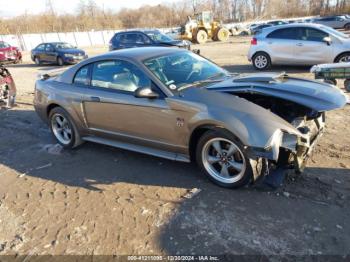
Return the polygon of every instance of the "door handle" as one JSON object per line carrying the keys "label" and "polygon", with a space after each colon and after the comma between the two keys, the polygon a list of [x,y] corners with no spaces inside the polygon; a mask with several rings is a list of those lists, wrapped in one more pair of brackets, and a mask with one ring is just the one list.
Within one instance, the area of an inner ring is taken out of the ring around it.
{"label": "door handle", "polygon": [[92,97],[90,98],[92,102],[100,102],[100,98],[98,97]]}
{"label": "door handle", "polygon": [[303,46],[303,43],[298,43],[295,45],[299,46]]}

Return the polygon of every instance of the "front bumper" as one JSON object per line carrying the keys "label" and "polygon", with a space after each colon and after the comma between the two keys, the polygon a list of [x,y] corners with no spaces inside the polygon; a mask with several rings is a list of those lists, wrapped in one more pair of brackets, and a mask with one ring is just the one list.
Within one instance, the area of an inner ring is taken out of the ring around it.
{"label": "front bumper", "polygon": [[75,64],[80,62],[83,61],[83,60],[88,58],[88,56],[86,55],[82,55],[84,56],[78,56],[66,57],[66,55],[63,59],[65,63],[70,64]]}
{"label": "front bumper", "polygon": [[292,122],[293,126],[299,130],[302,136],[292,135],[280,132],[280,136],[276,136],[275,141],[267,148],[247,148],[247,152],[250,157],[254,159],[259,158],[267,159],[270,168],[272,166],[285,169],[293,169],[298,173],[302,172],[305,166],[320,138],[323,134],[325,129],[325,113],[320,113],[318,117],[310,120],[298,119]]}

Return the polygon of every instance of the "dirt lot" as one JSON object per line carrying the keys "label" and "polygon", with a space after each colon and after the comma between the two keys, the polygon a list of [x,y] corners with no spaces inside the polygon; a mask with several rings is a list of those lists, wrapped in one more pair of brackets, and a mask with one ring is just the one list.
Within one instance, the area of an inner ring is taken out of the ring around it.
{"label": "dirt lot", "polygon": [[[251,188],[236,190],[225,190],[210,183],[193,165],[174,162],[96,144],[88,143],[73,151],[59,151],[47,128],[37,117],[32,106],[33,92],[36,75],[40,70],[51,70],[53,66],[35,66],[28,59],[28,54],[23,64],[9,66],[18,87],[18,106],[10,110],[0,109],[0,254],[201,254],[321,255],[348,255],[350,251],[349,201],[350,197],[350,138],[348,129],[350,120],[350,106],[328,114],[327,130],[302,176],[289,174],[283,186],[274,192],[264,192]],[[203,54],[233,72],[249,73],[254,71],[246,58],[249,38],[235,38],[229,43],[209,43],[200,47]],[[311,78],[309,68],[279,67],[271,69]],[[106,47],[87,50],[90,55],[104,52]],[[190,190],[198,188],[196,195],[191,197]]]}

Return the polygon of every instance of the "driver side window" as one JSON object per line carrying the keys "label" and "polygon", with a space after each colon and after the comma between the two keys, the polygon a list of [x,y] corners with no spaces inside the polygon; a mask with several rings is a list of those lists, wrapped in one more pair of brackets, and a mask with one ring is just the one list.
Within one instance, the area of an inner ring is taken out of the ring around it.
{"label": "driver side window", "polygon": [[137,89],[141,87],[147,87],[151,86],[151,82],[149,78],[139,69],[131,63],[125,61],[119,60],[111,60],[107,61],[102,61],[94,63],[93,68],[91,81],[91,85],[95,87],[116,90],[120,91],[133,93]]}

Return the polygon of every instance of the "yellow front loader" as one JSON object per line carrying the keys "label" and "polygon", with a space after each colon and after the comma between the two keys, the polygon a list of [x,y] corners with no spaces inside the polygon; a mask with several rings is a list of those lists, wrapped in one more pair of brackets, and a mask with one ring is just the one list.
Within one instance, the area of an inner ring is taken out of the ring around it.
{"label": "yellow front loader", "polygon": [[187,23],[181,27],[181,39],[188,40],[192,42],[201,44],[206,42],[210,37],[214,41],[227,41],[229,37],[229,30],[220,23],[214,20],[211,11],[205,11],[196,15],[194,20],[189,16]]}

